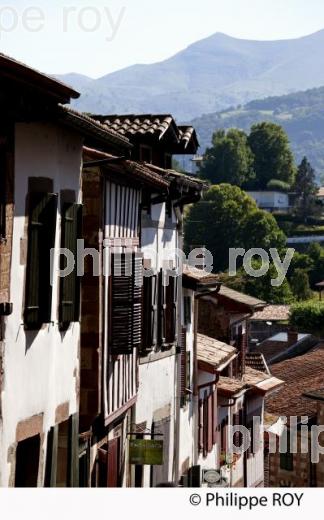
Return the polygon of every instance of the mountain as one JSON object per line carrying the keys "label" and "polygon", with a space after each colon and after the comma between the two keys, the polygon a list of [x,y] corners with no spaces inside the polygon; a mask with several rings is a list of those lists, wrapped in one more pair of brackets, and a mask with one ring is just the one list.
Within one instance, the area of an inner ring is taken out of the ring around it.
{"label": "mountain", "polygon": [[318,88],[277,97],[269,97],[265,99],[252,101],[243,106],[234,107],[216,113],[204,115],[191,121],[197,130],[202,152],[210,145],[213,132],[217,129],[224,128],[240,128],[248,132],[252,124],[262,121],[271,121],[281,125],[287,131],[296,159],[299,162],[305,154],[316,169],[319,179],[324,173],[324,87]]}
{"label": "mountain", "polygon": [[251,100],[273,95],[280,95],[324,85],[324,30],[308,36],[291,40],[269,41],[253,41],[238,39],[219,33],[197,42],[167,60],[150,65],[135,65],[104,76],[98,79],[93,79],[75,74],[62,75],[58,77],[82,92],[81,98],[75,102],[75,106],[82,110],[97,113],[173,113],[179,120],[187,120],[205,113],[213,113],[231,105],[244,104]]}

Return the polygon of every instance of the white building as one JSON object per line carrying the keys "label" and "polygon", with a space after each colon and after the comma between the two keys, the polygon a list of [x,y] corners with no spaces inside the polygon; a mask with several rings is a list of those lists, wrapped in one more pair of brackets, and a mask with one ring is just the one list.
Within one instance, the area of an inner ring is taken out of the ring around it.
{"label": "white building", "polygon": [[290,209],[289,194],[276,191],[247,191],[246,193],[255,200],[257,206],[261,209],[267,210],[271,212],[280,210],[284,211],[288,211]]}

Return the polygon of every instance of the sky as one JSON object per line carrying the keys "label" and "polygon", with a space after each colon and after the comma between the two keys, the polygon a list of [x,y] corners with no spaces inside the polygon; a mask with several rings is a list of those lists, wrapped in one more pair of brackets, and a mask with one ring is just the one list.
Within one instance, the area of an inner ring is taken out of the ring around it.
{"label": "sky", "polygon": [[324,29],[324,0],[95,0],[30,0],[12,0],[0,2],[0,51],[24,62],[46,73],[58,74],[76,72],[95,78],[137,63],[152,63],[166,59],[194,42],[217,32],[222,32],[238,38],[261,40],[270,40],[296,38]]}

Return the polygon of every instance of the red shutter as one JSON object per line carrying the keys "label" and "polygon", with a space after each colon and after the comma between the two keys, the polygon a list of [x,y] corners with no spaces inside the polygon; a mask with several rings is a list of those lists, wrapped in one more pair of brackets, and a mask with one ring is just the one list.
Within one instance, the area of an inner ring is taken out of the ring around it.
{"label": "red shutter", "polygon": [[217,427],[218,423],[217,404],[217,389],[215,389],[213,393],[213,444],[216,444],[217,442]]}
{"label": "red shutter", "polygon": [[207,450],[210,454],[213,448],[213,432],[214,428],[213,419],[213,393],[212,393],[210,394],[209,394],[207,399],[208,415],[208,422],[207,443]]}
{"label": "red shutter", "polygon": [[198,446],[199,452],[203,452],[204,446],[204,434],[203,425],[204,427],[203,420],[203,400],[199,398],[199,405],[198,416],[199,414],[198,421],[198,430],[199,428],[198,435],[198,441],[199,445]]}
{"label": "red shutter", "polygon": [[107,487],[119,487],[119,446],[120,438],[116,438],[108,442],[108,446],[107,469]]}
{"label": "red shutter", "polygon": [[203,407],[203,453],[204,457],[206,457],[208,453],[208,401],[207,390],[204,394]]}

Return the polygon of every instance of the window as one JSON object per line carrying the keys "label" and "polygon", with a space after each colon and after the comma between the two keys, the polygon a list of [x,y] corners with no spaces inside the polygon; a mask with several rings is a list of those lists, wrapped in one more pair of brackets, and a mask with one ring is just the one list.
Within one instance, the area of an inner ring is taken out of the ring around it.
{"label": "window", "polygon": [[0,136],[0,239],[1,239],[6,237],[6,196],[7,192],[6,185],[7,174],[6,161],[6,150],[5,145],[3,141]]}
{"label": "window", "polygon": [[[60,278],[60,297],[59,320],[62,329],[67,329],[70,323],[79,321],[80,313],[80,279],[77,275],[77,240],[82,238],[82,205],[73,204],[64,204],[62,211],[61,237],[61,247],[69,250],[73,255],[75,262],[74,271],[67,276]],[[61,270],[66,269],[67,260],[65,255],[61,255]]]}
{"label": "window", "polygon": [[290,436],[288,431],[287,436],[287,442],[286,453],[280,453],[280,469],[282,469],[288,471],[293,471],[294,467],[293,460],[293,453],[290,452]]}
{"label": "window", "polygon": [[[178,278],[162,270],[161,269],[159,277],[159,343],[162,348],[170,348],[177,340],[177,308],[178,286]],[[168,276],[168,285],[166,285],[167,281]]]}
{"label": "window", "polygon": [[19,442],[17,446],[16,457],[15,486],[16,487],[37,487],[38,473],[40,449],[40,435],[37,435]]}
{"label": "window", "polygon": [[157,343],[157,297],[158,293],[157,280],[157,274],[152,276],[143,278],[143,319],[142,336],[141,353],[144,354],[154,349]]}
{"label": "window", "polygon": [[161,269],[158,275],[143,278],[143,306],[142,311],[143,315],[142,334],[141,353],[144,355],[158,346],[165,350],[169,349],[174,345],[177,340],[177,309],[178,287],[178,278],[170,275],[168,285],[166,285],[167,277],[167,272]]}
{"label": "window", "polygon": [[111,254],[110,300],[110,332],[109,343],[112,355],[127,354],[132,354],[135,347],[140,347],[142,338],[142,260],[142,255],[138,253],[124,253],[120,254]]}
{"label": "window", "polygon": [[191,297],[189,296],[184,296],[183,300],[184,314],[184,325],[192,324],[191,323]]}
{"label": "window", "polygon": [[152,163],[152,148],[148,146],[142,145],[140,148],[140,161],[148,163]]}
{"label": "window", "polygon": [[186,330],[185,327],[182,331],[181,337],[180,370],[180,401],[181,407],[186,406],[189,396],[189,390],[191,386],[191,360],[190,351],[187,351],[186,336]]}
{"label": "window", "polygon": [[25,327],[32,330],[37,330],[42,324],[51,322],[52,291],[51,276],[51,250],[55,245],[56,220],[57,212],[57,195],[52,193],[32,192],[29,196],[29,215],[28,238],[28,250],[26,276],[25,309],[24,315]]}
{"label": "window", "polygon": [[79,457],[78,426],[78,414],[74,414],[67,420],[51,428],[48,434],[47,439],[46,464],[45,469],[45,487],[78,487],[79,481],[79,472],[78,461]]}

